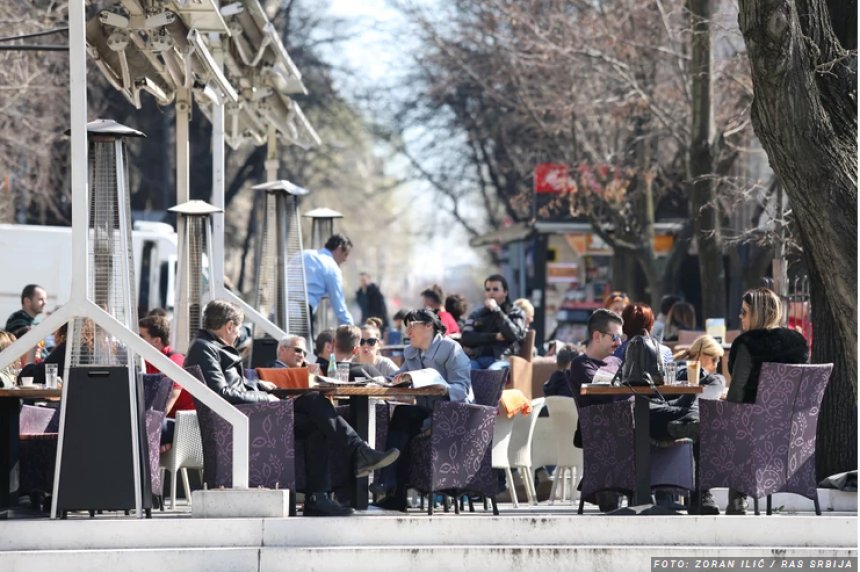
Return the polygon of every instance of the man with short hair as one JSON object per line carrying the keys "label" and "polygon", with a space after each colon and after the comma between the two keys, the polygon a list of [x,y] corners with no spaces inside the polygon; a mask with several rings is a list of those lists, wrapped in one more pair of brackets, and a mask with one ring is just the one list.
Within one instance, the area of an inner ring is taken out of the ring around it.
{"label": "man with short hair", "polygon": [[[357,326],[349,325],[340,325],[335,332],[334,345],[334,353],[335,359],[338,364],[345,363],[349,364],[350,368],[349,380],[353,381],[359,378],[381,377],[382,373],[372,365],[368,364],[360,364],[354,361],[354,357],[357,353],[360,347],[361,335],[361,330]],[[330,371],[329,375],[331,378],[332,374]]]}
{"label": "man with short hair", "polygon": [[305,339],[301,336],[295,335],[289,335],[282,339],[277,348],[277,359],[272,366],[275,368],[300,368],[306,366],[305,359],[307,352]]}
{"label": "man with short hair", "polygon": [[422,300],[423,306],[434,310],[439,317],[441,322],[446,328],[446,335],[457,334],[461,333],[460,328],[453,316],[448,312],[443,304],[444,297],[442,288],[435,284],[420,293]]}
{"label": "man with short hair", "polygon": [[328,328],[317,336],[315,343],[315,353],[317,357],[317,362],[320,366],[320,371],[322,375],[327,375],[329,364],[330,366],[330,358],[334,350],[334,329]]}
{"label": "man with short hair", "polygon": [[337,318],[339,324],[354,324],[353,319],[347,308],[343,290],[343,278],[340,266],[347,260],[353,245],[349,238],[341,234],[335,234],[330,237],[323,248],[318,250],[305,250],[303,256],[310,311],[314,315],[322,298],[327,295]]}
{"label": "man with short hair", "polygon": [[47,296],[46,292],[42,287],[35,284],[28,284],[23,290],[21,296],[21,304],[22,308],[9,316],[6,323],[5,330],[19,338],[28,332],[34,325],[38,323],[37,316],[43,312],[47,302]]}
{"label": "man with short hair", "polygon": [[[139,322],[139,334],[142,339],[161,352],[173,362],[182,367],[184,362],[184,357],[180,353],[173,351],[169,344],[170,336],[170,325],[167,319],[157,315],[143,318]],[[178,384],[174,382],[173,387],[167,403],[161,440],[162,444],[172,443],[175,425],[176,411],[184,411],[195,410],[194,398]],[[146,373],[151,374],[162,373],[149,363],[145,362]]]}
{"label": "man with short hair", "polygon": [[[345,516],[353,514],[355,510],[340,505],[329,497],[330,488],[330,454],[344,455],[352,460],[356,478],[361,478],[378,469],[393,463],[400,454],[395,448],[382,453],[373,449],[337,414],[331,402],[317,391],[311,391],[294,398],[294,428],[296,439],[305,439],[306,500],[304,516]],[[256,403],[279,400],[269,393],[277,387],[272,382],[252,381],[245,378],[241,356],[234,347],[244,316],[239,307],[225,300],[214,300],[209,302],[204,310],[201,330],[189,348],[185,362],[186,367],[198,365],[208,387],[232,404]]]}
{"label": "man with short hair", "polygon": [[[566,371],[570,366],[574,358],[578,357],[582,353],[578,347],[573,344],[566,344],[557,352],[556,359],[557,370],[553,373],[548,381],[543,384],[544,396],[558,396],[573,397],[570,385],[568,381]],[[545,407],[541,412],[542,417],[547,410]]]}
{"label": "man with short hair", "polygon": [[507,280],[501,275],[491,275],[484,281],[485,297],[484,305],[471,314],[462,331],[461,343],[466,353],[471,359],[472,369],[499,369],[511,366],[503,357],[516,352],[526,335],[525,316],[519,307],[513,304],[509,297]]}

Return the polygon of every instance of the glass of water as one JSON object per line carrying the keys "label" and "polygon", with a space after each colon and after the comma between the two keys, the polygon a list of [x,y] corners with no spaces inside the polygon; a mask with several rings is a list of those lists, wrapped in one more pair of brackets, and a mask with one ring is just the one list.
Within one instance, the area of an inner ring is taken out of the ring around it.
{"label": "glass of water", "polygon": [[337,368],[338,380],[345,382],[349,381],[349,377],[350,363],[338,363]]}
{"label": "glass of water", "polygon": [[676,385],[677,364],[674,362],[664,363],[665,372],[665,376],[664,383],[667,385]]}
{"label": "glass of water", "polygon": [[45,387],[49,389],[53,389],[57,388],[58,364],[45,364]]}

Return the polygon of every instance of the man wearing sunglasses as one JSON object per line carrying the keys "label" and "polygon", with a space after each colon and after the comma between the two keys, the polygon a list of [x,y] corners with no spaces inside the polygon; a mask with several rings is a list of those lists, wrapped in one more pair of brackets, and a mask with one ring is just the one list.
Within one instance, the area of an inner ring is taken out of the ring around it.
{"label": "man wearing sunglasses", "polygon": [[[621,360],[613,355],[617,348],[621,346],[625,336],[622,331],[623,319],[615,312],[604,309],[599,309],[594,311],[587,324],[587,333],[586,352],[572,360],[568,374],[568,378],[573,396],[579,408],[617,400],[617,396],[584,396],[580,394],[582,385],[591,383],[598,370],[603,369],[615,372],[621,364]],[[625,399],[629,396],[621,396]]]}
{"label": "man wearing sunglasses", "polygon": [[526,317],[522,310],[512,303],[508,295],[508,287],[506,279],[500,275],[491,275],[484,281],[485,301],[483,306],[472,313],[462,330],[461,344],[471,361],[471,369],[499,369],[511,366],[503,357],[516,353],[526,334]]}
{"label": "man wearing sunglasses", "polygon": [[277,350],[277,360],[273,363],[271,367],[276,368],[300,368],[306,366],[305,358],[307,355],[306,341],[303,337],[295,335],[289,335],[281,340]]}

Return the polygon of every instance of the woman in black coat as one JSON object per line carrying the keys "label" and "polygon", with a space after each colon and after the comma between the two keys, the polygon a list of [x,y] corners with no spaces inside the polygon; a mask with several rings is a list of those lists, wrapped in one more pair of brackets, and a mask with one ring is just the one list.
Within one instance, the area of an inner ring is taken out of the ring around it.
{"label": "woman in black coat", "polygon": [[[742,334],[735,339],[730,349],[728,366],[732,376],[726,400],[734,402],[754,403],[756,399],[761,368],[763,363],[804,364],[809,360],[809,349],[807,341],[801,333],[779,326],[782,316],[782,305],[778,296],[766,287],[745,292],[742,301],[742,307],[740,315]],[[745,514],[746,504],[746,497],[736,491],[729,489],[729,505],[725,514]]]}

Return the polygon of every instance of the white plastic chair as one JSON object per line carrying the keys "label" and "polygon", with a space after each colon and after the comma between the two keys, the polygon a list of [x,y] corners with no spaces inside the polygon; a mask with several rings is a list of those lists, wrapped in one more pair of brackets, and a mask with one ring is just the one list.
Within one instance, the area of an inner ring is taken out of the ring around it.
{"label": "white plastic chair", "polygon": [[506,414],[499,412],[495,418],[492,455],[492,469],[504,469],[514,509],[519,507],[515,484],[512,477],[511,466],[508,453],[511,436],[514,426],[514,419],[509,419]]}
{"label": "white plastic chair", "polygon": [[173,445],[171,449],[160,455],[160,469],[163,484],[165,471],[171,471],[171,510],[175,509],[176,505],[177,478],[180,471],[182,476],[185,495],[189,506],[191,506],[192,500],[188,477],[187,469],[195,469],[200,471],[202,481],[203,461],[202,440],[196,411],[180,411],[176,413]]}
{"label": "white plastic chair", "polygon": [[533,474],[538,471],[541,467],[548,467],[555,466],[557,457],[557,450],[556,439],[553,426],[550,418],[538,416],[535,426],[532,438],[532,462]]}
{"label": "white plastic chair", "polygon": [[570,504],[572,505],[574,501],[577,480],[582,477],[583,472],[582,468],[583,464],[582,450],[574,447],[573,440],[578,420],[578,413],[574,399],[562,396],[552,396],[546,398],[546,404],[554,430],[557,452],[555,476],[550,498],[551,504],[555,504],[559,482],[561,482],[561,499],[563,503],[567,492],[566,473],[570,472]]}
{"label": "white plastic chair", "polygon": [[532,401],[532,411],[527,415],[518,414],[514,416],[515,421],[509,447],[509,452],[510,465],[517,468],[525,483],[529,503],[537,505],[537,496],[534,481],[532,463],[532,445],[535,427],[540,411],[544,407],[545,398],[539,398]]}

